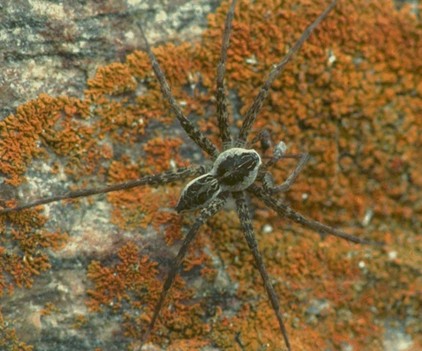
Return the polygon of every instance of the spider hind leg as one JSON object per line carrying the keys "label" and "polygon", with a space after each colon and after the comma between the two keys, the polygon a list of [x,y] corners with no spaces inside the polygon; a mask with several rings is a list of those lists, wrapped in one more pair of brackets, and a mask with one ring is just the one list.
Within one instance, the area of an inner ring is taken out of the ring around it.
{"label": "spider hind leg", "polygon": [[287,332],[284,324],[281,310],[279,300],[272,285],[269,277],[261,254],[258,248],[258,244],[254,232],[248,206],[246,200],[246,196],[244,192],[237,192],[232,194],[236,200],[236,204],[238,215],[245,238],[250,249],[254,257],[255,262],[262,278],[264,286],[272,307],[277,318],[280,330],[287,348],[290,351],[291,348]]}
{"label": "spider hind leg", "polygon": [[185,179],[192,176],[198,176],[204,174],[206,170],[205,167],[199,166],[200,167],[182,168],[163,172],[158,174],[145,176],[136,180],[132,180],[125,182],[102,187],[83,189],[74,191],[70,191],[62,194],[49,197],[45,197],[31,202],[26,203],[13,207],[0,209],[0,215],[15,212],[34,207],[64,200],[85,197],[112,192],[131,189],[135,187],[146,185],[157,186],[163,185]]}
{"label": "spider hind leg", "polygon": [[218,212],[225,204],[228,193],[224,192],[219,194],[216,198],[211,201],[206,207],[201,210],[199,217],[197,217],[193,225],[184,239],[178,253],[173,262],[169,271],[158,300],[155,305],[153,315],[141,339],[141,344],[144,344],[147,340],[157,320],[161,310],[164,305],[165,299],[175,279],[176,275],[179,270],[185,256],[190,245],[197,235],[199,230],[204,223]]}

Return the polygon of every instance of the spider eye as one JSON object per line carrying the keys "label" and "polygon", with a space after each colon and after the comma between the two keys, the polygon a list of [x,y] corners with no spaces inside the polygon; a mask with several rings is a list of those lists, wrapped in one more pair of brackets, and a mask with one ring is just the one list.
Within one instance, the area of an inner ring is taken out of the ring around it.
{"label": "spider eye", "polygon": [[212,170],[210,173],[214,175],[223,189],[229,191],[240,191],[245,189],[251,185],[255,181],[261,161],[259,154],[254,150],[249,150],[241,148],[232,148],[221,153],[215,162]]}
{"label": "spider eye", "polygon": [[203,207],[207,204],[218,195],[221,191],[220,185],[215,177],[210,174],[205,174],[194,179],[186,185],[182,192],[178,203],[175,209],[178,212],[192,210]]}

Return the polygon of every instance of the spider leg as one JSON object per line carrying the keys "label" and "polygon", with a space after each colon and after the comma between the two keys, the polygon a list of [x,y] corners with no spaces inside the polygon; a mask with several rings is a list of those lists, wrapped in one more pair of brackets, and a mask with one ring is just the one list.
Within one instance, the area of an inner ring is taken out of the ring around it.
{"label": "spider leg", "polygon": [[152,64],[153,70],[158,81],[163,95],[169,104],[172,112],[175,114],[182,127],[188,135],[197,145],[214,159],[219,155],[218,151],[214,144],[186,117],[174,97],[169,86],[166,78],[154,54],[144,33],[142,26],[139,24],[140,31],[146,46],[146,51]]}
{"label": "spider leg", "polygon": [[265,288],[270,300],[273,309],[276,315],[283,338],[287,348],[290,351],[291,349],[286,329],[283,322],[282,314],[278,298],[272,285],[264,264],[261,253],[260,253],[253,229],[248,207],[246,201],[245,192],[232,193],[236,201],[237,210],[240,221],[246,240],[255,260],[258,269],[261,275]]}
{"label": "spider leg", "polygon": [[[266,191],[271,194],[288,191],[291,186],[296,180],[298,176],[310,158],[310,155],[307,153],[301,153],[296,156],[299,157],[299,161],[294,170],[293,171],[282,184],[278,185],[274,185],[274,181],[272,176],[270,172],[266,172],[263,179],[263,186]],[[271,164],[274,159],[273,157],[267,164]],[[283,155],[279,155],[281,156],[276,159],[278,160],[284,157]]]}
{"label": "spider leg", "polygon": [[217,89],[216,93],[217,115],[219,130],[224,150],[225,150],[231,147],[231,139],[228,122],[228,105],[227,96],[224,84],[224,78],[226,67],[227,57],[227,53],[232,26],[231,26],[235,8],[236,0],[232,0],[230,7],[225,20],[225,25],[223,35],[220,58],[217,69],[217,77],[216,81]]}
{"label": "spider leg", "polygon": [[315,220],[307,218],[294,210],[279,200],[274,198],[267,192],[263,189],[255,185],[251,185],[247,190],[256,196],[281,216],[286,217],[298,223],[308,227],[315,231],[324,235],[326,234],[335,236],[348,241],[361,244],[366,244],[379,246],[383,245],[382,243],[371,241],[354,236],[337,229],[321,223]]}
{"label": "spider leg", "polygon": [[271,148],[272,144],[271,136],[269,130],[267,129],[263,129],[255,136],[249,144],[249,145],[253,145],[257,143],[258,142],[260,142],[261,149],[263,153],[264,154],[265,154],[267,150]]}
{"label": "spider leg", "polygon": [[199,166],[201,167],[185,168],[181,168],[164,172],[159,174],[146,176],[138,179],[103,187],[85,189],[67,192],[63,194],[44,198],[36,200],[35,201],[9,208],[0,209],[0,214],[4,214],[19,211],[37,206],[68,199],[71,199],[90,196],[100,194],[117,191],[130,189],[138,186],[145,185],[157,186],[185,179],[192,176],[203,175],[206,171],[205,167]]}
{"label": "spider leg", "polygon": [[177,255],[171,265],[171,267],[164,284],[158,301],[155,306],[152,318],[148,326],[141,339],[141,344],[146,342],[153,328],[163,306],[166,297],[172,285],[184,258],[191,243],[196,236],[200,228],[207,220],[218,212],[222,208],[226,201],[227,197],[227,193],[221,193],[217,198],[212,201],[209,205],[201,210],[200,215],[195,221],[193,225],[184,239]]}
{"label": "spider leg", "polygon": [[337,0],[333,0],[330,4],[318,17],[312,24],[307,27],[301,36],[289,51],[283,59],[274,66],[265,82],[263,84],[258,94],[249,108],[245,116],[236,144],[241,147],[245,144],[250,131],[258,113],[261,110],[263,103],[267,96],[270,88],[275,79],[280,75],[285,66],[299,50],[303,44],[308,38],[312,32],[334,7]]}

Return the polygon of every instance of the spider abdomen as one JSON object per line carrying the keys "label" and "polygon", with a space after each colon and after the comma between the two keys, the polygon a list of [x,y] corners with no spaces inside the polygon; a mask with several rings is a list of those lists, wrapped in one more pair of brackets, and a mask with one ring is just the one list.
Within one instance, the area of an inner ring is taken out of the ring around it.
{"label": "spider abdomen", "polygon": [[255,180],[257,176],[259,167],[261,163],[261,159],[258,153],[254,149],[232,148],[221,153],[216,160],[210,173],[217,179],[221,187],[225,191],[240,191],[249,187]]}
{"label": "spider abdomen", "polygon": [[221,192],[220,186],[217,180],[212,174],[206,173],[194,179],[187,184],[183,190],[178,203],[175,209],[178,212],[192,210],[203,207],[209,203],[213,199]]}

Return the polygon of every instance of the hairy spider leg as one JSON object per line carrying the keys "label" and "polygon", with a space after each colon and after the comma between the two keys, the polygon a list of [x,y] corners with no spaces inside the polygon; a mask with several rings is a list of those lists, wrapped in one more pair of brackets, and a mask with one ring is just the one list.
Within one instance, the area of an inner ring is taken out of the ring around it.
{"label": "hairy spider leg", "polygon": [[181,168],[174,170],[166,171],[159,174],[146,176],[138,179],[103,187],[85,189],[67,192],[63,194],[39,199],[28,203],[9,208],[0,209],[0,214],[4,214],[19,211],[33,207],[63,200],[89,196],[111,192],[130,189],[136,187],[144,185],[158,186],[185,179],[189,177],[203,175],[206,171],[205,167],[199,166],[200,167]]}
{"label": "hairy spider leg", "polygon": [[166,297],[173,283],[177,273],[179,270],[183,260],[191,243],[196,236],[200,228],[208,219],[216,214],[225,204],[228,194],[226,191],[225,193],[221,193],[214,199],[210,202],[208,206],[202,209],[199,216],[195,221],[193,225],[184,239],[177,255],[172,262],[170,270],[168,273],[159,298],[154,308],[153,315],[149,324],[141,339],[141,344],[146,342],[153,328],[163,306]]}
{"label": "hairy spider leg", "polygon": [[145,44],[145,48],[148,55],[156,77],[159,83],[163,95],[169,104],[171,110],[179,121],[182,127],[190,138],[203,150],[207,153],[214,159],[218,156],[219,153],[215,145],[185,116],[179,105],[173,95],[166,78],[151,48],[143,30],[142,25],[138,23],[139,28]]}
{"label": "hairy spider leg", "polygon": [[236,205],[238,214],[245,238],[250,249],[251,250],[258,269],[261,275],[265,289],[269,298],[273,309],[276,315],[286,346],[289,351],[291,350],[290,344],[286,329],[284,324],[281,310],[279,300],[272,285],[264,264],[262,256],[258,248],[258,244],[254,232],[249,212],[249,209],[246,200],[246,196],[244,191],[232,193],[236,201]]}
{"label": "hairy spider leg", "polygon": [[275,79],[279,77],[285,66],[299,50],[303,44],[309,37],[312,32],[334,7],[337,0],[333,0],[330,4],[317,18],[312,24],[308,26],[300,37],[282,60],[276,64],[270,72],[267,78],[261,87],[259,92],[246,113],[236,142],[236,146],[242,147],[246,142],[251,129],[255,121],[257,115],[261,109],[264,102],[268,94],[270,88]]}
{"label": "hairy spider leg", "polygon": [[[283,183],[279,185],[275,185],[273,177],[270,172],[265,172],[265,174],[262,181],[264,189],[270,194],[273,194],[281,192],[285,192],[289,190],[292,185],[296,180],[298,176],[310,158],[310,155],[307,153],[302,153],[294,155],[300,159],[295,168]],[[266,165],[271,164],[273,161],[282,159],[284,155],[280,155],[271,159]]]}
{"label": "hairy spider leg", "polygon": [[224,78],[226,69],[227,55],[231,33],[232,23],[236,1],[237,0],[232,0],[229,10],[226,16],[221,49],[220,59],[217,68],[216,91],[216,98],[218,126],[220,133],[220,137],[223,144],[223,150],[226,150],[232,147],[232,143],[228,121],[229,119],[227,94],[224,83]]}
{"label": "hairy spider leg", "polygon": [[384,244],[363,239],[346,233],[342,231],[306,217],[297,212],[279,200],[274,198],[262,188],[252,184],[247,190],[249,192],[255,195],[269,207],[270,207],[282,217],[286,217],[293,221],[303,225],[323,235],[332,235],[351,242],[362,244],[366,244],[378,246],[382,246]]}

